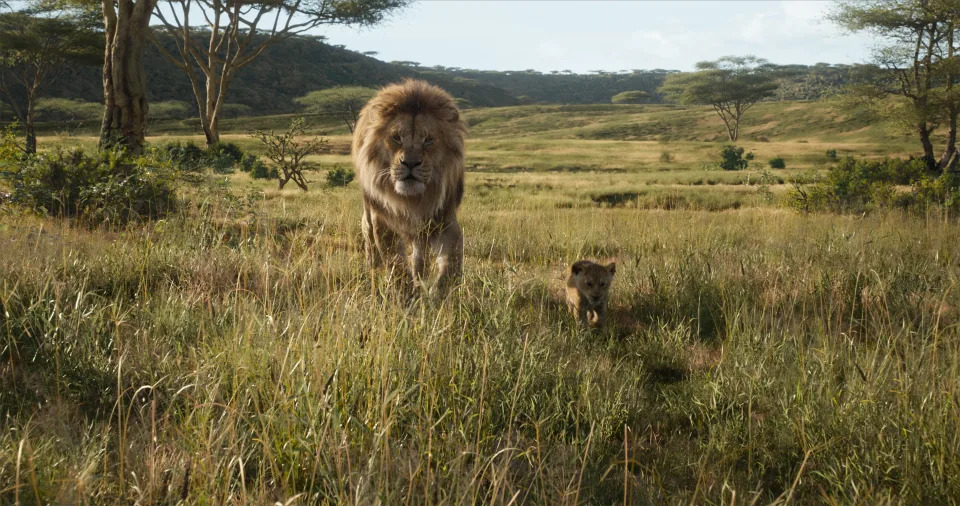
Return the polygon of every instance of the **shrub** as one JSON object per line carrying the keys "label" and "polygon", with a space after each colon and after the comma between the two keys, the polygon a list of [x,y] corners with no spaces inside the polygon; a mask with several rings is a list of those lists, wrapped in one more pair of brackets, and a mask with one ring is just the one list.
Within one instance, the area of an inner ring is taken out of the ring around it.
{"label": "shrub", "polygon": [[292,121],[289,128],[285,132],[277,133],[273,131],[267,132],[259,130],[255,131],[251,136],[260,140],[266,150],[266,156],[274,162],[279,169],[277,173],[278,189],[282,190],[287,183],[293,181],[302,191],[308,191],[307,182],[302,172],[308,167],[304,160],[307,156],[328,151],[327,139],[316,137],[309,139],[297,140],[306,132],[306,125],[303,118],[297,118]]}
{"label": "shrub", "polygon": [[925,174],[914,183],[912,195],[915,205],[922,210],[937,208],[956,213],[960,212],[960,172],[946,172],[936,177],[931,177]]}
{"label": "shrub", "polygon": [[207,155],[208,160],[207,163],[215,174],[233,174],[236,162],[232,156],[228,153],[222,152],[210,151]]}
{"label": "shrub", "polygon": [[240,163],[244,155],[243,151],[240,147],[233,143],[217,142],[212,145],[208,148],[208,152],[211,154],[211,158],[215,159],[223,157],[228,157],[235,163]]}
{"label": "shrub", "polygon": [[354,178],[354,172],[343,167],[343,166],[338,165],[327,172],[326,177],[328,185],[332,187],[340,187],[348,185]]}
{"label": "shrub", "polygon": [[863,212],[879,207],[909,207],[923,202],[934,193],[943,196],[943,188],[922,194],[915,191],[909,194],[897,190],[896,186],[922,182],[926,177],[926,164],[923,159],[915,158],[904,160],[897,159],[867,160],[844,157],[835,165],[829,168],[825,176],[817,178],[809,178],[801,183],[795,183],[794,200],[797,208],[806,211],[826,210],[837,212]]}
{"label": "shrub", "polygon": [[186,172],[199,172],[208,165],[207,153],[201,148],[191,142],[174,141],[169,143],[162,144],[155,146],[154,150],[156,155],[159,159],[167,161],[180,170]]}
{"label": "shrub", "polygon": [[663,163],[672,163],[675,159],[674,155],[666,151],[662,151],[659,157],[659,161]]}
{"label": "shrub", "polygon": [[835,149],[829,149],[825,151],[825,156],[830,159],[833,160],[837,159],[837,150]]}
{"label": "shrub", "polygon": [[49,215],[75,218],[86,224],[108,223],[121,225],[131,221],[160,218],[176,208],[176,172],[168,162],[150,156],[130,157],[119,151],[108,151],[88,156],[81,148],[70,151],[61,150],[33,155],[23,160],[15,169],[0,173],[12,189],[10,200],[15,204]]}
{"label": "shrub", "polygon": [[739,170],[743,170],[747,168],[749,159],[744,159],[744,148],[730,144],[726,144],[721,149],[720,154],[720,159],[718,165],[721,169],[730,171]]}
{"label": "shrub", "polygon": [[786,167],[785,159],[781,156],[777,156],[777,157],[770,159],[769,162],[770,167],[774,169],[785,169]]}
{"label": "shrub", "polygon": [[262,159],[254,155],[246,154],[240,164],[241,170],[248,172],[253,179],[276,179],[279,177],[279,173],[276,167],[268,167]]}

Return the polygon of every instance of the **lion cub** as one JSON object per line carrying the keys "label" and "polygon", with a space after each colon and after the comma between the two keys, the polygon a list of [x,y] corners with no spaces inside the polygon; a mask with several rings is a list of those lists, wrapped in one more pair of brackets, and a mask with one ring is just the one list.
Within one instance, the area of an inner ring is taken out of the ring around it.
{"label": "lion cub", "polygon": [[601,327],[606,315],[609,289],[615,272],[615,262],[604,266],[586,260],[582,260],[572,264],[566,287],[568,307],[573,315],[582,323],[595,327]]}

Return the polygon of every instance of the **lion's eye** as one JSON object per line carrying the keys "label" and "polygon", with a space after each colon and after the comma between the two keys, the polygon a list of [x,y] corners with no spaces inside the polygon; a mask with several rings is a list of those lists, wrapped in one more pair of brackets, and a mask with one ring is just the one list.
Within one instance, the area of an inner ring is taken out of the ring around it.
{"label": "lion's eye", "polygon": [[402,144],[402,140],[400,136],[398,135],[394,135],[391,139],[394,143],[398,144]]}
{"label": "lion's eye", "polygon": [[434,140],[431,138],[426,138],[425,140],[424,138],[423,144],[424,146],[428,146],[432,144],[433,144]]}
{"label": "lion's eye", "polygon": [[587,285],[589,287],[593,287],[593,283],[592,282],[588,282]]}

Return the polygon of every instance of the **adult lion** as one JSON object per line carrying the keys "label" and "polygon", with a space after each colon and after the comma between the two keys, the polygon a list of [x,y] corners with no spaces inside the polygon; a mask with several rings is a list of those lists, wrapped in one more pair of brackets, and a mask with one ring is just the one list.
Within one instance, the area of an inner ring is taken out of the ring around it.
{"label": "adult lion", "polygon": [[451,96],[442,89],[419,80],[407,80],[381,89],[363,108],[356,123],[352,147],[352,158],[363,195],[362,229],[367,259],[374,265],[401,265],[406,255],[412,279],[419,283],[424,276],[426,248],[434,248],[441,284],[460,276],[462,271],[463,237],[456,215],[464,190],[464,140],[467,128]]}

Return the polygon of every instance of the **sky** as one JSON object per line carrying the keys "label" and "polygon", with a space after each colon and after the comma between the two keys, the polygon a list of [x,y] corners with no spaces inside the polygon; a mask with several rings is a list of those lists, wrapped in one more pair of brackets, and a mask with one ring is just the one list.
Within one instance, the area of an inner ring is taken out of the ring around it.
{"label": "sky", "polygon": [[355,51],[378,51],[377,58],[385,61],[406,60],[429,66],[438,65],[489,70],[569,70],[580,73],[596,70],[660,69],[692,70],[696,62],[731,55],[752,54],[778,64],[851,63],[866,61],[873,41],[866,35],[851,35],[824,18],[834,4],[830,1],[799,0],[707,1],[657,1],[493,0],[477,1],[455,0],[419,0],[383,23],[369,28],[329,27],[313,32],[327,36],[332,44],[342,44]]}

